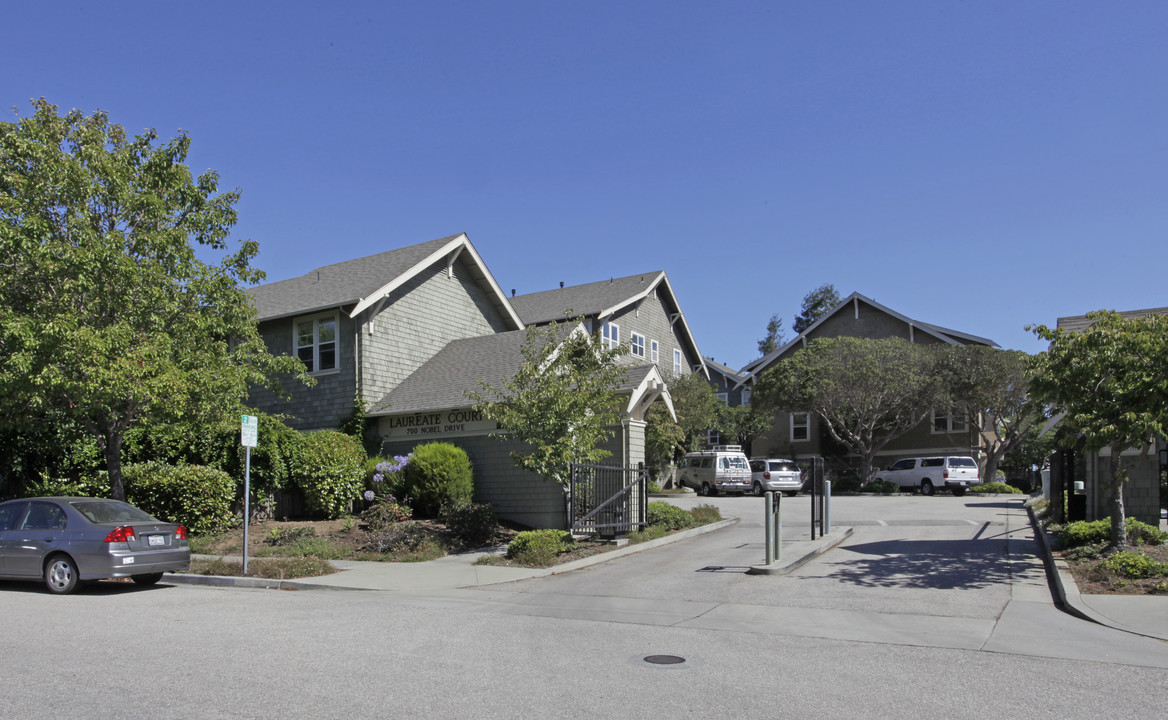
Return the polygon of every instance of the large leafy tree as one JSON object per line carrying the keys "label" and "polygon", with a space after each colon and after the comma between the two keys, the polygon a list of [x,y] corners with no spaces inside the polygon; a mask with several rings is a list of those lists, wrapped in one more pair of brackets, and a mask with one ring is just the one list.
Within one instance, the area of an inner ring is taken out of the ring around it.
{"label": "large leafy tree", "polygon": [[841,298],[832,284],[823,284],[806,294],[802,302],[801,311],[793,323],[793,330],[797,333],[802,333],[830,310],[841,302]]}
{"label": "large leafy tree", "polygon": [[720,434],[725,437],[733,438],[734,442],[747,449],[754,440],[770,430],[773,424],[773,413],[760,408],[756,405],[742,405],[734,407],[722,404],[719,410],[717,424]]}
{"label": "large leafy tree", "polygon": [[885,445],[919,424],[928,414],[936,401],[937,393],[934,370],[937,355],[929,348],[897,338],[877,339],[840,337],[817,339],[770,369],[759,378],[752,400],[770,407],[816,413],[833,439],[859,456],[863,483],[873,477],[875,456]]}
{"label": "large leafy tree", "polygon": [[1046,421],[1044,406],[1031,398],[1028,385],[1029,357],[1025,352],[975,345],[946,347],[941,353],[939,372],[945,402],[953,412],[966,418],[975,425],[986,454],[983,475],[987,482],[993,481],[999,466],[1005,456],[1028,438],[1032,430]]}
{"label": "large leafy tree", "polygon": [[1086,450],[1094,452],[1107,448],[1111,454],[1110,509],[1111,529],[1110,552],[1126,548],[1126,525],[1123,487],[1127,477],[1122,453],[1125,449],[1146,447],[1155,436],[1165,437],[1168,418],[1168,316],[1156,315],[1139,318],[1126,318],[1114,312],[1100,311],[1087,315],[1092,325],[1079,332],[1041,326],[1032,329],[1035,335],[1051,343],[1046,351],[1035,356],[1030,384],[1033,394],[1065,415],[1063,421],[1077,432]]}
{"label": "large leafy tree", "polygon": [[485,381],[480,382],[482,391],[470,391],[466,394],[484,416],[497,422],[509,438],[519,440],[527,446],[525,450],[512,452],[511,457],[518,467],[568,487],[570,464],[574,462],[597,462],[612,454],[599,446],[615,435],[613,428],[620,418],[617,392],[624,369],[618,362],[622,349],[604,349],[578,324],[551,324],[545,327],[529,327],[522,349],[522,361],[516,373],[495,386]]}
{"label": "large leafy tree", "polygon": [[[238,410],[250,384],[268,384],[276,372],[298,372],[304,368],[292,357],[271,357],[258,334],[253,311],[242,285],[256,282],[264,276],[250,264],[258,249],[253,241],[229,249],[229,233],[236,220],[237,192],[218,192],[218,175],[210,170],[195,178],[185,163],[191,140],[184,134],[162,142],[152,130],[132,137],[100,111],[88,116],[76,110],[63,114],[43,99],[33,102],[34,115],[0,124],[0,391],[0,422],[18,431],[55,418],[77,424],[95,438],[104,455],[113,498],[122,498],[121,450],[126,431],[140,423],[195,418],[218,419]],[[219,257],[219,264],[205,263],[200,257]]]}

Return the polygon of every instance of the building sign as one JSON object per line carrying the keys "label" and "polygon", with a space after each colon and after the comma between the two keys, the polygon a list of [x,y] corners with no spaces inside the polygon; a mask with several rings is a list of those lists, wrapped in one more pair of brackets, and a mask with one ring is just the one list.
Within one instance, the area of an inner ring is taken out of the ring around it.
{"label": "building sign", "polygon": [[448,436],[471,435],[481,435],[498,429],[498,424],[485,418],[481,412],[467,408],[381,417],[379,423],[380,435],[386,439],[421,439]]}

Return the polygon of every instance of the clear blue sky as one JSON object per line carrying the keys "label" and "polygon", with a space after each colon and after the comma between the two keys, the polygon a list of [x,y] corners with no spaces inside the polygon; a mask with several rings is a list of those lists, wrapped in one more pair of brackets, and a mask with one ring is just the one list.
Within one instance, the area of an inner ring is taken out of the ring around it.
{"label": "clear blue sky", "polygon": [[99,2],[7,3],[3,11],[0,104],[30,113],[29,98],[44,96],[63,109],[102,110],[134,132],[150,126],[167,138],[181,129],[192,135],[192,169],[217,169],[224,187],[243,191],[236,236],[260,242],[258,265],[277,281],[326,264],[466,231],[505,291],[530,292],[659,269],[667,271],[703,353],[736,368],[754,359],[769,316],[779,313],[788,331],[807,291],[823,283],[864,294],[909,317],[991,338],[1006,347],[1036,352],[1042,347],[1023,327],[1089,311],[1168,306],[1168,2],[1151,2],[528,2],[480,1],[399,3]]}

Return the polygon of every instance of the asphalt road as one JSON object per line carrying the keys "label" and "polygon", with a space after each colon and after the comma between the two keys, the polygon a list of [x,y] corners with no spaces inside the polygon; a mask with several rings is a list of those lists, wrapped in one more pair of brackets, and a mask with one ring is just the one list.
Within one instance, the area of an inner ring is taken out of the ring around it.
{"label": "asphalt road", "polygon": [[[568,574],[427,596],[377,592],[277,591],[162,585],[147,589],[103,583],[75,596],[50,597],[36,585],[0,584],[5,645],[0,717],[107,718],[184,716],[201,718],[400,717],[500,718],[693,717],[887,717],[1016,718],[1162,717],[1168,704],[1168,645],[1076,620],[1053,607],[1017,504],[993,498],[836,498],[835,523],[856,528],[847,543],[787,576],[751,576],[743,570],[762,558],[761,500],[753,498],[717,498],[725,514],[744,518],[731,528]],[[807,533],[805,498],[784,499],[784,526],[788,539]],[[685,658],[679,665],[656,665],[643,659],[656,654]]]}

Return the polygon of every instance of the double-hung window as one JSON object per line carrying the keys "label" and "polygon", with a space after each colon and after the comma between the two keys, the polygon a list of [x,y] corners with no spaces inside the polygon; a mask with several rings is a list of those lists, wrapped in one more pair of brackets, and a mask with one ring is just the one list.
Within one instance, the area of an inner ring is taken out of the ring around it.
{"label": "double-hung window", "polygon": [[644,359],[646,355],[645,338],[644,336],[635,332],[631,332],[631,349],[630,351],[633,356]]}
{"label": "double-hung window", "polygon": [[605,323],[602,328],[602,346],[607,349],[613,350],[619,347],[620,343],[619,332],[619,326],[613,323]]}
{"label": "double-hung window", "polygon": [[327,315],[311,318],[298,319],[294,324],[296,352],[297,356],[305,366],[309,372],[323,372],[336,370],[338,357],[337,346],[337,315]]}
{"label": "double-hung window", "polygon": [[651,340],[650,343],[651,358],[650,359],[652,363],[657,364],[659,361],[659,344],[657,340]]}
{"label": "double-hung window", "polygon": [[810,436],[809,430],[810,416],[809,412],[795,412],[790,414],[790,438],[792,442],[799,442],[809,440]]}
{"label": "double-hung window", "polygon": [[676,376],[680,376],[682,371],[682,357],[680,349],[674,349],[673,354],[673,371]]}

